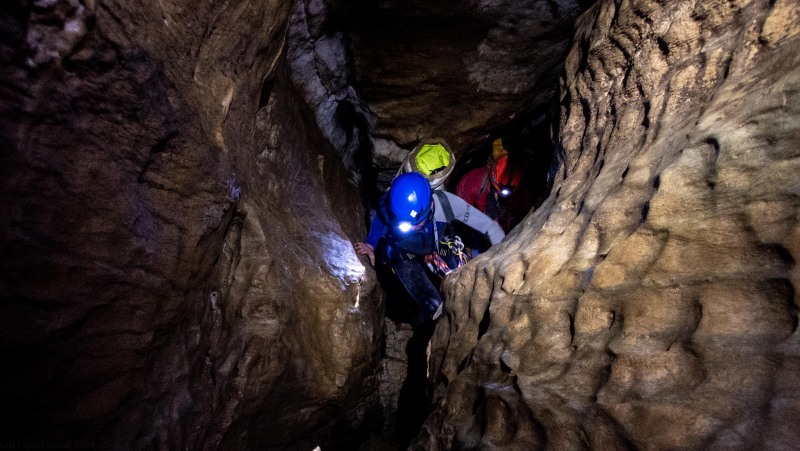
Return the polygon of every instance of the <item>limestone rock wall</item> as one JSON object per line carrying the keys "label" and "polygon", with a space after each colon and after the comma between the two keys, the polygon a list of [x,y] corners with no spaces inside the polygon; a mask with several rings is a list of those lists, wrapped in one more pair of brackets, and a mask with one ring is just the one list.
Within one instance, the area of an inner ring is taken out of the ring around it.
{"label": "limestone rock wall", "polygon": [[369,300],[373,283],[349,243],[364,233],[353,189],[339,160],[290,86],[284,60],[290,3],[277,1],[170,1],[134,3],[111,0],[13,0],[0,7],[0,291],[0,344],[5,362],[0,382],[0,439],[65,447],[90,445],[97,449],[237,449],[300,446],[310,449],[358,425],[370,413],[377,396],[377,344],[382,316]]}
{"label": "limestone rock wall", "polygon": [[490,1],[459,0],[451,2],[393,1],[368,2],[351,15],[346,27],[352,42],[353,64],[361,93],[375,115],[374,134],[406,147],[425,137],[444,137],[458,154],[520,113],[528,112],[550,100],[572,36],[574,20],[591,1],[560,0]]}
{"label": "limestone rock wall", "polygon": [[289,54],[294,81],[314,110],[320,127],[358,180],[367,185],[376,184],[371,165],[391,173],[421,138],[443,136],[459,155],[521,113],[530,112],[552,98],[573,31],[574,19],[593,1],[558,0],[497,1],[415,2],[345,2],[337,0],[302,0],[295,3],[290,29]]}
{"label": "limestone rock wall", "polygon": [[[340,156],[353,179],[366,185],[374,182],[368,173],[372,160],[371,130],[375,119],[369,107],[363,100],[355,82],[349,38],[336,19],[348,6],[336,0],[299,0],[294,3],[289,29],[287,55],[293,82],[315,114],[316,121],[321,131]],[[368,189],[362,185],[362,190]]]}
{"label": "limestone rock wall", "polygon": [[800,53],[800,3],[794,0],[756,1],[705,1],[603,0],[583,15],[561,79],[560,164],[549,199],[503,242],[447,280],[446,314],[437,327],[431,359],[434,409],[415,445],[415,449],[795,449],[800,441],[800,333],[798,327],[800,236]]}

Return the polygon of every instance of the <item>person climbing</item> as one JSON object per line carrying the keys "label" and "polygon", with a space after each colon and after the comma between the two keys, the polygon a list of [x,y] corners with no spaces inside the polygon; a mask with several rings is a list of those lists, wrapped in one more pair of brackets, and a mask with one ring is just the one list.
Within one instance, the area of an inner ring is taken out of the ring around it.
{"label": "person climbing", "polygon": [[497,220],[507,233],[516,223],[507,213],[508,206],[512,195],[520,187],[523,170],[510,162],[507,146],[508,138],[498,138],[493,141],[492,157],[488,165],[474,169],[466,173],[459,182],[456,188],[456,195],[491,218]]}
{"label": "person climbing", "polygon": [[456,158],[443,138],[430,138],[421,141],[406,158],[401,165],[398,171],[398,175],[405,173],[416,172],[420,173],[426,177],[432,189],[443,189],[444,183],[452,172],[455,166]]}
{"label": "person climbing", "polygon": [[413,302],[412,326],[418,327],[426,323],[430,323],[441,304],[439,289],[440,278],[464,263],[460,239],[450,234],[450,224],[458,221],[486,236],[493,245],[499,242],[506,236],[498,224],[453,194],[438,190],[432,190],[427,178],[416,171],[399,175],[392,183],[388,193],[381,198],[376,215],[365,242],[355,243],[354,248],[358,254],[366,255],[381,277],[390,276],[401,284]]}

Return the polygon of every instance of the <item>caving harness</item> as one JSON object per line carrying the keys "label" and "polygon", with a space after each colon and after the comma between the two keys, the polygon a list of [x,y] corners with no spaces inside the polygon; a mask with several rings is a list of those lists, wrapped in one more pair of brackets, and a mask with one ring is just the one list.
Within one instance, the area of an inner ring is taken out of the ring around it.
{"label": "caving harness", "polygon": [[[455,269],[460,267],[467,263],[468,260],[466,255],[463,251],[465,247],[460,237],[451,233],[444,233],[440,239],[436,227],[434,227],[435,238],[435,242],[438,243],[437,250],[424,256],[426,264],[433,274],[443,278]],[[448,227],[444,232],[448,232],[449,226],[455,219],[451,204],[445,193],[441,191],[434,191],[434,194],[438,199],[443,209]]]}
{"label": "caving harness", "polygon": [[395,232],[392,227],[387,235],[388,246],[385,250],[389,261],[394,258],[404,261],[417,260],[425,264],[434,275],[443,278],[455,269],[464,265],[468,260],[463,243],[460,237],[451,233],[449,226],[455,219],[452,207],[444,191],[434,190],[432,194],[438,199],[446,219],[447,226],[440,236],[440,227],[434,219],[432,209],[429,214],[429,218],[422,228],[412,233],[404,235]]}

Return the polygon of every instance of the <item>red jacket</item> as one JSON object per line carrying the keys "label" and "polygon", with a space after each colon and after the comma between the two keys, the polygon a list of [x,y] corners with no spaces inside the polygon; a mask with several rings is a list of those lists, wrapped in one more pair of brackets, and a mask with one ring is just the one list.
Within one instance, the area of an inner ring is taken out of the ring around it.
{"label": "red jacket", "polygon": [[481,167],[472,170],[466,173],[459,182],[456,188],[456,195],[482,212],[486,213],[486,202],[488,193],[491,191],[491,184],[489,180],[489,169],[485,167]]}
{"label": "red jacket", "polygon": [[[492,190],[491,182],[489,180],[489,169],[481,166],[466,173],[459,182],[456,188],[456,195],[468,203],[494,219],[499,223],[506,233],[524,218],[531,209],[534,200],[531,192],[524,187],[520,187],[504,202],[498,202],[494,196],[490,197]],[[487,202],[490,198],[496,204],[487,212]]]}

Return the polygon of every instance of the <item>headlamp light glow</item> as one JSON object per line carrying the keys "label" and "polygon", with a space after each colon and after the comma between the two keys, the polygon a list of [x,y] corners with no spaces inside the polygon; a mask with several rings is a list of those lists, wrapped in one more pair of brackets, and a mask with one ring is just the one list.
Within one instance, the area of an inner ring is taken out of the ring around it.
{"label": "headlamp light glow", "polygon": [[500,195],[503,197],[507,197],[511,194],[511,190],[507,188],[502,188],[500,191]]}
{"label": "headlamp light glow", "polygon": [[409,232],[412,228],[413,226],[410,222],[404,221],[399,223],[397,227],[400,232],[405,233]]}

